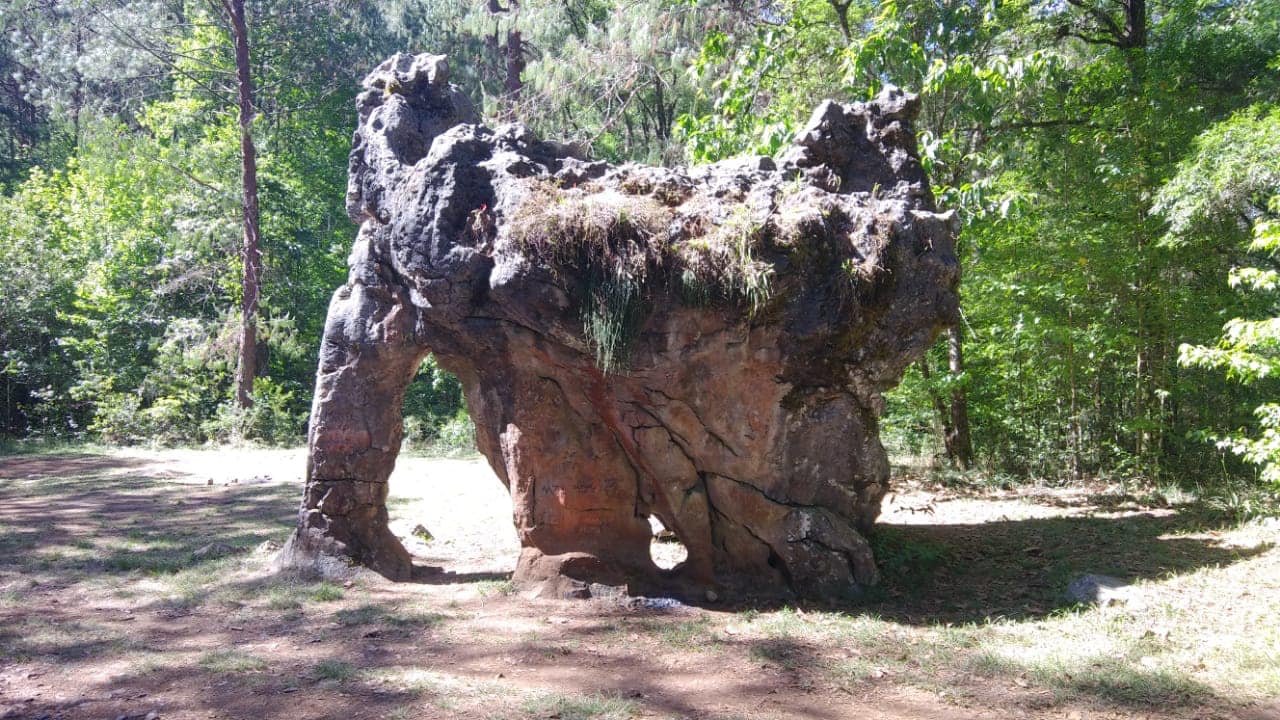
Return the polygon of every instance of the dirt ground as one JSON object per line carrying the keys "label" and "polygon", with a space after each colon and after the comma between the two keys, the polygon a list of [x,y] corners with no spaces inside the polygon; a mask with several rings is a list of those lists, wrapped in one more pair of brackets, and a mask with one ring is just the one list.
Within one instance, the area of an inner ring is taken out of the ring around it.
{"label": "dirt ground", "polygon": [[[658,612],[607,601],[536,601],[521,596],[507,580],[518,552],[506,493],[483,461],[403,458],[392,479],[392,524],[427,571],[424,582],[395,584],[368,575],[340,584],[270,572],[270,556],[292,526],[301,489],[304,451],[218,450],[0,456],[0,718],[561,718],[813,718],[1189,718],[1280,719],[1280,524],[1232,523],[1158,497],[1136,497],[1108,488],[969,494],[905,481],[886,506],[883,526],[874,540],[885,582],[855,607],[679,606]],[[1133,583],[1121,600],[1096,607],[1069,606],[1063,591],[1081,573],[1106,573]],[[674,563],[679,546],[655,542],[655,559]],[[412,535],[418,524],[431,531],[429,542]]]}

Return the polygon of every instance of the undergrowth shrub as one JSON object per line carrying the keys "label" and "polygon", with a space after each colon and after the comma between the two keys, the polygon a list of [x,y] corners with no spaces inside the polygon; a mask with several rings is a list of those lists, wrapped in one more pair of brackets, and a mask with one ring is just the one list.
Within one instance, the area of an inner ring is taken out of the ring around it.
{"label": "undergrowth shrub", "polygon": [[305,414],[295,410],[294,393],[282,387],[270,378],[255,379],[252,395],[253,404],[247,408],[241,408],[233,402],[227,402],[220,405],[216,414],[212,419],[203,424],[202,429],[208,438],[217,442],[228,442],[252,440],[274,445],[294,444],[302,440]]}
{"label": "undergrowth shrub", "polygon": [[301,442],[309,399],[295,384],[290,385],[271,377],[272,363],[295,362],[307,353],[288,317],[263,320],[260,324],[259,375],[255,380],[251,408],[239,408],[232,399],[238,319],[231,315],[215,320],[188,318],[171,322],[153,346],[150,361],[135,381],[109,370],[95,370],[96,354],[87,353],[82,360],[82,380],[71,390],[75,399],[94,408],[88,430],[110,445],[143,443],[165,445],[207,441],[220,442],[251,440],[275,445]]}

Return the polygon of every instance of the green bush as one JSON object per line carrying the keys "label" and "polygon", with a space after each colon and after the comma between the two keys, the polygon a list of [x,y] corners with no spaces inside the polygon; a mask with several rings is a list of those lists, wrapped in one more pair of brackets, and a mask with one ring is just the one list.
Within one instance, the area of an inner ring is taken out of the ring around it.
{"label": "green bush", "polygon": [[202,426],[203,434],[211,440],[218,442],[232,442],[250,440],[275,445],[295,444],[303,440],[304,415],[294,409],[294,393],[284,389],[270,378],[256,378],[252,395],[253,404],[247,408],[241,408],[232,401],[220,404],[216,416]]}

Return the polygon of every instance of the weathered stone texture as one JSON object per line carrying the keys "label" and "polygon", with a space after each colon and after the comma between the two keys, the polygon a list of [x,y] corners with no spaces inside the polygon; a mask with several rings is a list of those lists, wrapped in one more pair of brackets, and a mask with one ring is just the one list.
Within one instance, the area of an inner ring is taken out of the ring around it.
{"label": "weathered stone texture", "polygon": [[[864,535],[878,514],[890,473],[876,425],[881,396],[955,315],[957,274],[951,215],[937,213],[916,154],[911,126],[916,98],[893,89],[864,104],[823,103],[780,162],[758,157],[693,168],[658,168],[589,162],[515,124],[486,129],[448,78],[443,57],[397,55],[372,72],[358,101],[360,121],[353,148],[347,209],[360,228],[350,259],[350,279],[334,296],[325,330],[311,425],[308,482],[298,529],[280,558],[284,564],[328,567],[346,558],[398,579],[411,574],[410,558],[386,527],[386,484],[401,440],[400,399],[418,364],[429,351],[462,380],[480,448],[511,493],[522,551],[516,582],[559,594],[581,583],[626,584],[636,593],[841,597],[875,581],[876,567]],[[687,562],[671,571],[658,570],[649,556],[651,514],[676,533],[690,553]]]}

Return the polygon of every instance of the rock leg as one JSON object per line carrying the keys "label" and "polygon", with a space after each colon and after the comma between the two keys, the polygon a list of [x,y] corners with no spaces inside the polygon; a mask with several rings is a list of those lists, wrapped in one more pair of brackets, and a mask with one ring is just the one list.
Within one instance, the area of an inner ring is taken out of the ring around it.
{"label": "rock leg", "polygon": [[306,487],[297,528],[278,558],[278,566],[317,570],[331,575],[353,564],[361,564],[389,578],[403,581],[413,574],[410,556],[388,527],[387,485],[402,439],[401,405],[405,391],[426,351],[414,338],[414,310],[396,291],[354,282],[338,290],[330,304],[321,351],[309,436],[309,454]]}
{"label": "rock leg", "polygon": [[637,473],[619,442],[616,424],[604,407],[591,404],[589,393],[556,380],[556,366],[528,358],[532,372],[507,369],[502,377],[488,377],[486,383],[506,383],[506,402],[487,403],[482,397],[498,393],[471,393],[479,399],[470,406],[474,416],[496,434],[502,476],[509,479],[514,521],[523,549],[513,580],[522,587],[540,587],[544,595],[559,597],[577,585],[595,582],[616,585],[630,582],[645,588],[658,574],[649,554],[651,531],[640,503]]}

